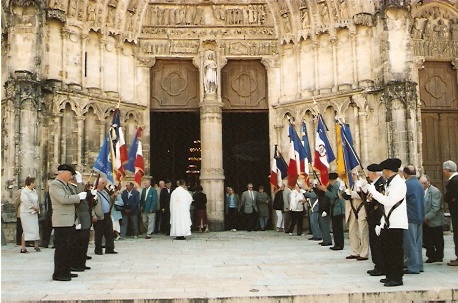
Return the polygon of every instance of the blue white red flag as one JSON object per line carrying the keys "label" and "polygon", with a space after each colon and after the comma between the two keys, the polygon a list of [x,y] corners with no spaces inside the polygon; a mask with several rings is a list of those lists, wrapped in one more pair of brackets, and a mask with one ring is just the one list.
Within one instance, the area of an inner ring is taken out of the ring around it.
{"label": "blue white red flag", "polygon": [[288,166],[280,152],[277,145],[275,145],[274,157],[272,161],[271,173],[270,178],[270,182],[274,187],[275,189],[280,187],[283,183],[283,179],[287,178],[287,174]]}
{"label": "blue white red flag", "polygon": [[131,145],[128,157],[128,161],[125,165],[125,169],[130,172],[134,173],[134,180],[137,186],[141,186],[141,180],[144,175],[144,160],[142,152],[142,145],[140,140],[142,128],[138,128],[136,135]]}
{"label": "blue white red flag", "polygon": [[321,115],[318,115],[318,122],[316,138],[313,165],[316,169],[320,171],[320,179],[322,184],[326,186],[329,180],[328,173],[329,173],[330,163],[336,159],[328,139],[326,132],[328,130],[323,120]]}
{"label": "blue white red flag", "polygon": [[289,151],[288,179],[288,185],[293,188],[296,185],[299,174],[304,173],[305,167],[306,152],[292,124],[290,124],[289,129],[290,146]]}
{"label": "blue white red flag", "polygon": [[127,148],[125,142],[123,131],[121,126],[120,117],[120,113],[118,108],[116,108],[113,113],[112,122],[110,128],[110,137],[111,137],[114,154],[114,159],[113,168],[115,172],[116,176],[116,180],[119,182],[125,174],[123,166],[127,163],[128,159]]}

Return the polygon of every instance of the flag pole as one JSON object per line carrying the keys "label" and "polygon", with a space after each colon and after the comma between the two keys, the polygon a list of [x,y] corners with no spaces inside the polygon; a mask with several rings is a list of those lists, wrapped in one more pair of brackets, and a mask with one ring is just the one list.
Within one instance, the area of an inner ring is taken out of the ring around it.
{"label": "flag pole", "polygon": [[[319,184],[322,185],[323,185],[321,181],[316,172],[315,168],[313,166],[313,162],[312,164],[312,169],[315,179],[318,180]],[[317,106],[316,102],[313,98],[313,101],[315,105],[316,106]],[[317,119],[316,117],[315,119],[315,114],[314,116],[313,114],[314,118],[313,120]]]}

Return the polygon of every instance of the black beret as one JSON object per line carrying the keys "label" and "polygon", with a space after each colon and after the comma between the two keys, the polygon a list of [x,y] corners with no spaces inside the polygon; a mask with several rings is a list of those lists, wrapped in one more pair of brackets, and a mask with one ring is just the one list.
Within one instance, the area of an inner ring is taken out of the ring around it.
{"label": "black beret", "polygon": [[338,178],[338,174],[336,172],[332,172],[328,174],[329,179],[332,180],[336,180]]}
{"label": "black beret", "polygon": [[371,164],[367,166],[367,170],[371,172],[377,172],[382,171],[382,170],[378,164],[372,163],[374,164]]}
{"label": "black beret", "polygon": [[383,161],[379,164],[379,168],[383,170],[384,169],[390,170],[395,172],[399,172],[398,171],[401,166],[402,162],[400,159],[396,158],[389,158]]}
{"label": "black beret", "polygon": [[57,169],[59,171],[69,171],[73,174],[72,175],[76,174],[75,170],[71,165],[67,164],[61,164],[63,165],[59,165]]}

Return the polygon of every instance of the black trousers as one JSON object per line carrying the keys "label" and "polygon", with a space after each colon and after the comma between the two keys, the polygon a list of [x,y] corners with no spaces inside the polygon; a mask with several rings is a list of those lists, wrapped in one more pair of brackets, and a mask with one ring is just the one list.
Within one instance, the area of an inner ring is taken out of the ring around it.
{"label": "black trousers", "polygon": [[332,226],[334,241],[334,246],[342,248],[344,247],[344,236],[343,219],[344,215],[343,214],[339,215],[332,216]]}
{"label": "black trousers", "polygon": [[290,211],[291,217],[292,220],[288,231],[289,233],[293,233],[294,229],[294,228],[297,224],[297,235],[302,235],[303,231],[303,211]]}
{"label": "black trousers", "polygon": [[257,213],[253,211],[252,213],[244,213],[244,225],[247,231],[256,230],[257,228]]}
{"label": "black trousers", "polygon": [[430,227],[423,223],[423,242],[426,249],[426,255],[428,259],[435,260],[442,260],[444,256],[444,245],[443,230],[442,226],[434,227]]}
{"label": "black trousers", "polygon": [[54,277],[70,277],[70,270],[71,264],[70,262],[73,250],[74,250],[75,232],[75,225],[70,227],[54,227],[55,240],[54,265]]}
{"label": "black trousers", "polygon": [[227,221],[227,228],[231,230],[232,229],[237,229],[238,227],[238,212],[237,208],[228,208]]}
{"label": "black trousers", "polygon": [[450,212],[453,229],[453,237],[455,248],[455,254],[458,260],[458,209],[450,209]]}
{"label": "black trousers", "polygon": [[388,281],[402,282],[403,272],[404,258],[403,239],[404,233],[404,229],[396,229],[394,228],[390,229],[382,229],[380,237],[382,242],[382,255],[384,260],[386,277]]}
{"label": "black trousers", "polygon": [[17,218],[16,225],[16,245],[21,245],[22,243],[22,238],[23,230],[21,220],[20,218]]}
{"label": "black trousers", "polygon": [[52,229],[53,229],[52,224],[52,217],[47,215],[44,220],[40,222],[41,234],[41,239],[40,246],[45,247],[47,248],[49,245],[51,237]]}
{"label": "black trousers", "polygon": [[162,233],[166,235],[170,235],[170,210],[166,210],[162,213],[161,218],[161,229]]}
{"label": "black trousers", "polygon": [[94,225],[94,229],[95,233],[94,237],[95,245],[95,253],[102,253],[102,238],[105,237],[105,243],[106,251],[114,251],[114,237],[113,226],[111,217],[110,213],[104,213],[104,220],[98,220]]}
{"label": "black trousers", "polygon": [[162,212],[162,210],[158,210],[160,211],[156,211],[155,225],[154,229],[154,233],[158,233],[161,228]]}
{"label": "black trousers", "polygon": [[374,264],[374,269],[379,272],[384,273],[385,273],[385,268],[382,255],[381,241],[381,237],[376,235],[375,230],[375,226],[378,225],[374,223],[370,223],[368,224],[369,232],[369,242],[372,261]]}
{"label": "black trousers", "polygon": [[89,242],[90,236],[90,229],[83,229],[79,230],[76,230],[75,234],[76,238],[74,248],[74,252],[72,260],[71,267],[80,268],[84,268],[86,265],[86,257],[88,249]]}

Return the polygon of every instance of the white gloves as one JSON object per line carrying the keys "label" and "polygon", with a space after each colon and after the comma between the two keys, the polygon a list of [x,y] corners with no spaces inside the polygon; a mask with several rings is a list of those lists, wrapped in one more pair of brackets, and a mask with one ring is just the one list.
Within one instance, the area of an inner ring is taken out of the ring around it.
{"label": "white gloves", "polygon": [[361,188],[364,193],[367,193],[368,189],[368,184],[366,184],[368,183],[364,184]]}
{"label": "white gloves", "polygon": [[342,191],[346,189],[346,186],[344,182],[341,182],[339,188],[340,191]]}
{"label": "white gloves", "polygon": [[75,175],[75,179],[77,183],[82,183],[83,181],[81,173],[78,171],[76,171]]}
{"label": "white gloves", "polygon": [[77,224],[75,227],[76,230],[81,230],[81,224]]}
{"label": "white gloves", "polygon": [[97,190],[93,189],[92,191],[91,189],[91,194],[95,197],[92,199],[97,200],[97,196],[98,198],[97,194]]}
{"label": "white gloves", "polygon": [[349,196],[351,195],[350,189],[345,189],[345,193]]}
{"label": "white gloves", "polygon": [[380,236],[381,231],[382,227],[380,225],[376,225],[375,230],[376,235],[379,236]]}
{"label": "white gloves", "polygon": [[85,192],[82,192],[78,193],[78,195],[80,199],[81,200],[82,200],[86,199],[87,195],[87,193]]}
{"label": "white gloves", "polygon": [[375,194],[373,193],[377,192],[374,185],[372,184],[368,184],[367,187],[367,191],[372,194]]}
{"label": "white gloves", "polygon": [[326,217],[327,215],[327,214],[324,210],[322,213],[322,217]]}

